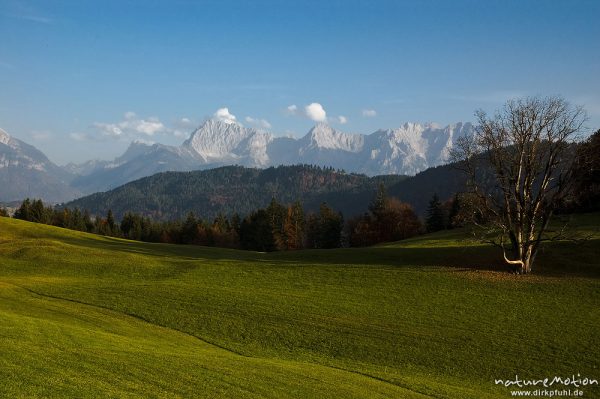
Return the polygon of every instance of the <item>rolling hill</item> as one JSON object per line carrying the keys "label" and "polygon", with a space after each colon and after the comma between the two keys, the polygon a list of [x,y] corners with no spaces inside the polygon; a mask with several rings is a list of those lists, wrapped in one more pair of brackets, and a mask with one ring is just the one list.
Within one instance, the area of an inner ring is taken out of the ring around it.
{"label": "rolling hill", "polygon": [[[142,243],[87,234],[0,217],[0,381],[0,397],[186,397],[309,398],[313,397],[476,398],[505,398],[511,389],[494,385],[495,378],[539,378],[577,374],[598,379],[600,352],[600,284],[597,258],[599,214],[581,215],[575,222],[582,231],[596,234],[593,240],[581,245],[561,241],[543,249],[535,275],[517,276],[495,271],[497,254],[486,245],[470,244],[464,231],[456,230],[372,248],[263,254],[230,250]],[[599,386],[584,387],[585,397],[599,397]]]}

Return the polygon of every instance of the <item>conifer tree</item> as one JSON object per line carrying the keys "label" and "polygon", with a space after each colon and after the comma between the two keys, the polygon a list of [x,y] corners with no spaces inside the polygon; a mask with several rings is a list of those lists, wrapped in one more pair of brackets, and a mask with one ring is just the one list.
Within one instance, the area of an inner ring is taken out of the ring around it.
{"label": "conifer tree", "polygon": [[21,204],[19,208],[15,211],[14,218],[23,220],[30,221],[31,213],[31,202],[29,198],[26,198]]}
{"label": "conifer tree", "polygon": [[444,222],[444,214],[443,210],[442,205],[437,194],[434,194],[432,198],[429,203],[428,210],[427,208],[426,227],[428,232],[433,232],[443,230],[445,225]]}
{"label": "conifer tree", "polygon": [[198,225],[199,223],[195,216],[193,212],[189,212],[183,224],[181,231],[181,241],[185,244],[191,244],[197,242],[199,236]]}
{"label": "conifer tree", "polygon": [[115,221],[113,213],[111,209],[109,209],[107,213],[106,224],[107,222],[108,230],[109,228],[108,234],[112,234],[115,230]]}

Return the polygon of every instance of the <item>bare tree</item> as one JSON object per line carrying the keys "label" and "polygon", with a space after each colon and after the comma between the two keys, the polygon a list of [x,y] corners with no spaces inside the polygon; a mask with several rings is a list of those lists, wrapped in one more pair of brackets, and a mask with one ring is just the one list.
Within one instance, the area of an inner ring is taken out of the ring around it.
{"label": "bare tree", "polygon": [[478,124],[474,135],[460,140],[453,155],[468,175],[469,198],[472,212],[470,220],[482,228],[486,239],[502,249],[504,260],[518,273],[530,273],[541,241],[560,238],[558,234],[550,237],[545,233],[556,206],[567,193],[572,179],[572,149],[574,141],[583,128],[586,117],[584,108],[572,106],[560,97],[539,98],[539,97],[511,100],[491,118],[481,110],[476,112]]}

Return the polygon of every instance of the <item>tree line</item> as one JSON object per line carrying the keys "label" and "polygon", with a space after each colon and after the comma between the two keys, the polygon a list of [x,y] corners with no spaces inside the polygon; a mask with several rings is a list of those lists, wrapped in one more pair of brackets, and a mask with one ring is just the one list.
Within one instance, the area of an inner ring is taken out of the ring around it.
{"label": "tree line", "polygon": [[[256,210],[243,217],[236,213],[230,216],[220,214],[212,219],[201,219],[191,212],[183,219],[172,221],[157,221],[139,214],[128,212],[118,222],[110,209],[106,215],[91,215],[89,211],[76,208],[54,208],[46,205],[39,199],[25,199],[14,213],[13,218],[80,231],[147,242],[200,245],[270,252],[288,250],[368,246],[383,242],[395,241],[415,236],[421,233],[456,227],[450,222],[452,211],[458,200],[452,199],[442,204],[436,196],[432,199],[424,225],[410,205],[387,195],[385,187],[382,183],[364,215],[345,220],[341,212],[335,210],[323,202],[317,212],[306,212],[299,201],[284,205],[273,198],[267,207]],[[6,210],[0,209],[0,215],[8,216]]]}

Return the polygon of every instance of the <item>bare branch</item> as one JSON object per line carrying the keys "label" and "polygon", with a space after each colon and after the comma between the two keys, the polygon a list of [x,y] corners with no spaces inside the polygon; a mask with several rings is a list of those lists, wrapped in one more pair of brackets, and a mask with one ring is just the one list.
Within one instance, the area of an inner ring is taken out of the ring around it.
{"label": "bare branch", "polygon": [[[554,207],[565,195],[572,180],[572,159],[568,153],[569,146],[581,130],[586,119],[585,111],[580,107],[574,107],[559,97],[540,98],[535,97],[511,100],[491,118],[483,111],[475,111],[478,124],[473,137],[464,139],[460,142],[454,155],[456,159],[462,159],[461,167],[468,176],[468,188],[473,198],[472,203],[476,210],[472,215],[485,215],[489,224],[495,226],[501,237],[493,245],[500,244],[506,264],[520,266],[522,272],[529,273],[540,243],[549,239],[544,234],[551,219]],[[482,179],[482,171],[493,172],[494,182],[489,182]],[[513,255],[509,257],[504,241],[506,235],[509,239]],[[484,159],[487,164],[482,168],[481,164]],[[563,232],[555,238],[565,237]]]}

